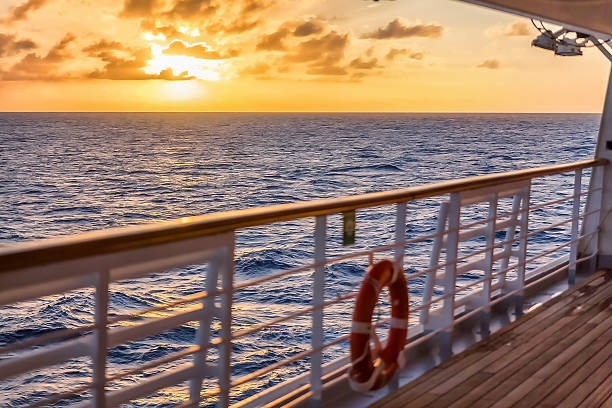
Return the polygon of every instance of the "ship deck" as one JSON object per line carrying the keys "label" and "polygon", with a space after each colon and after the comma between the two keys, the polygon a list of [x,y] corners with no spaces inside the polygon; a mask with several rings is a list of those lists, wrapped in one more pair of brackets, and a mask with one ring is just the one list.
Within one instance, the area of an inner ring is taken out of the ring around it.
{"label": "ship deck", "polygon": [[509,407],[612,407],[612,317],[612,271],[600,271],[525,315],[511,324],[454,356],[449,360],[386,396],[370,407],[454,407],[494,408]]}

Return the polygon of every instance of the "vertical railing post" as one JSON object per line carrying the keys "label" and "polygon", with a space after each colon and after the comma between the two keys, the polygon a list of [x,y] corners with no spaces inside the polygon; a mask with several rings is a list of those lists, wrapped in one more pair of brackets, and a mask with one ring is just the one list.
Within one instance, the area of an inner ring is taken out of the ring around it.
{"label": "vertical railing post", "polygon": [[231,373],[232,332],[232,316],[233,294],[234,266],[234,234],[232,234],[231,245],[223,249],[222,272],[222,289],[224,293],[221,296],[221,306],[220,317],[222,326],[221,331],[222,343],[220,351],[219,365],[221,369],[219,376],[219,385],[221,392],[219,396],[218,407],[228,407],[230,403]]}
{"label": "vertical railing post", "polygon": [[[396,206],[395,238],[395,244],[397,245],[394,250],[394,257],[396,268],[400,268],[400,273],[403,273],[404,258],[405,252],[405,246],[403,245],[406,241],[406,202],[402,203],[398,203]],[[388,389],[393,390],[399,388],[399,372],[396,372],[395,374],[388,384]]]}
{"label": "vertical railing post", "polygon": [[[206,278],[205,289],[209,295],[201,300],[202,308],[202,314],[196,335],[196,344],[201,348],[194,356],[194,365],[196,369],[196,376],[191,378],[189,390],[190,396],[190,404],[198,406],[202,389],[202,382],[205,377],[211,375],[207,357],[211,334],[211,325],[215,317],[221,321],[221,343],[218,347],[219,357],[217,366],[218,384],[220,391],[217,404],[218,407],[229,407],[229,400],[231,381],[231,366],[232,334],[231,330],[232,316],[234,265],[234,235],[232,232],[229,242],[210,258]],[[223,293],[219,295],[221,306],[217,307],[215,302],[216,296],[211,295],[219,291],[219,278],[221,278],[221,289]]]}
{"label": "vertical railing post", "polygon": [[517,292],[515,304],[515,313],[518,318],[523,315],[523,290],[525,282],[527,253],[529,218],[530,195],[531,189],[531,181],[529,185],[522,190],[518,195],[520,198],[520,218],[519,225],[520,229],[519,236],[518,266],[517,273]]}
{"label": "vertical railing post", "polygon": [[[423,304],[430,303],[433,296],[434,287],[436,283],[437,268],[439,264],[440,255],[444,238],[444,234],[447,223],[449,204],[448,202],[443,202],[440,204],[435,235],[433,240],[432,251],[430,259],[429,268],[431,272],[426,275],[425,287],[423,297]],[[429,315],[432,305],[421,308],[420,321],[426,330],[429,322]]]}
{"label": "vertical railing post", "polygon": [[491,299],[492,276],[494,263],[495,243],[497,217],[498,193],[493,193],[489,195],[488,221],[486,231],[487,252],[485,256],[486,267],[482,290],[481,299],[481,306],[486,306],[480,314],[481,337],[487,337],[490,333],[490,311],[489,307]]}
{"label": "vertical railing post", "polygon": [[395,237],[395,244],[397,245],[394,250],[394,254],[395,262],[397,266],[403,269],[403,264],[405,252],[405,248],[404,244],[406,240],[406,203],[398,203],[396,209]]}
{"label": "vertical railing post", "polygon": [[578,169],[575,171],[573,195],[574,194],[572,213],[571,236],[571,241],[568,274],[568,285],[574,285],[576,277],[576,262],[579,243],[577,242],[578,238],[578,233],[580,209],[580,200],[582,173],[582,169]]}
{"label": "vertical railing post", "polygon": [[605,168],[601,166],[592,167],[590,182],[588,186],[589,191],[586,200],[584,213],[586,214],[582,220],[581,233],[588,238],[579,243],[577,256],[589,255],[593,255],[593,258],[589,260],[587,266],[576,266],[581,269],[586,267],[590,273],[594,273],[596,269],[598,260],[599,249],[600,223],[604,221],[601,220],[603,204],[603,180]]}
{"label": "vertical railing post", "polygon": [[447,237],[446,254],[446,264],[443,281],[444,293],[449,296],[444,299],[442,307],[442,323],[446,329],[440,333],[440,356],[443,361],[450,359],[452,355],[452,336],[454,317],[457,262],[459,240],[460,218],[461,205],[459,193],[452,193],[450,199],[450,203],[448,223],[449,228]]}
{"label": "vertical railing post", "polygon": [[[506,271],[510,263],[510,259],[512,255],[513,240],[515,240],[516,228],[519,217],[519,211],[521,203],[522,195],[518,193],[513,196],[512,209],[511,208],[510,225],[506,228],[505,238],[506,244],[503,245],[504,254],[500,264],[500,271]],[[507,272],[503,272],[498,278],[499,286],[503,290],[506,283]]]}
{"label": "vertical railing post", "polygon": [[[595,174],[595,168],[592,169],[591,175],[595,177],[595,188],[599,189],[596,196],[594,197],[597,208],[595,215],[596,221],[593,230],[589,231],[585,229],[585,233],[590,232],[594,232],[594,235],[589,235],[593,240],[593,250],[597,255],[590,263],[590,273],[595,273],[597,266],[598,258],[600,254],[599,248],[600,230],[600,225],[603,221],[601,218],[603,206],[603,202],[604,174],[605,168],[601,167]],[[584,226],[587,220],[583,220],[583,224]]]}
{"label": "vertical railing post", "polygon": [[[200,400],[200,396],[202,388],[202,381],[208,369],[208,363],[207,359],[208,351],[207,347],[210,341],[211,324],[216,312],[215,299],[215,295],[209,295],[201,300],[202,308],[202,315],[197,329],[195,342],[201,348],[198,352],[194,354],[194,365],[198,374],[190,380],[190,403],[197,405]],[[205,286],[207,294],[213,294],[217,292],[219,271],[221,267],[221,259],[217,253],[213,258],[209,260]]]}
{"label": "vertical railing post", "polygon": [[93,376],[94,380],[93,399],[93,407],[98,408],[102,408],[106,407],[106,396],[105,392],[106,378],[107,348],[108,340],[107,341],[109,294],[109,270],[102,270],[97,275],[95,293],[95,340],[94,354],[92,359],[93,363]]}
{"label": "vertical railing post", "polygon": [[311,345],[313,350],[318,350],[313,353],[311,357],[310,384],[312,395],[310,401],[311,407],[320,407],[322,395],[322,351],[320,350],[324,343],[323,322],[323,310],[320,306],[324,303],[325,275],[326,245],[326,215],[316,216],[314,233],[315,243],[314,256],[316,265],[313,276],[313,305],[316,309],[312,313],[312,330]]}

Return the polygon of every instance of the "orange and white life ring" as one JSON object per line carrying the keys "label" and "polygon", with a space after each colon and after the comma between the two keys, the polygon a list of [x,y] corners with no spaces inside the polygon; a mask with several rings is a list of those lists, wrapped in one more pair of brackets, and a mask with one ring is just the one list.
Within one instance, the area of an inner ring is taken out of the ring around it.
{"label": "orange and white life ring", "polygon": [[[398,368],[402,368],[405,363],[403,350],[406,342],[408,325],[409,309],[409,302],[407,286],[403,271],[388,260],[383,260],[369,267],[365,278],[362,282],[355,306],[350,337],[351,359],[352,365],[348,375],[351,386],[355,391],[364,392],[381,388],[389,382]],[[381,289],[388,285],[391,302],[391,317],[389,334],[384,349],[380,344],[372,325],[372,317]],[[371,351],[370,342],[372,338],[375,343],[375,349]]]}

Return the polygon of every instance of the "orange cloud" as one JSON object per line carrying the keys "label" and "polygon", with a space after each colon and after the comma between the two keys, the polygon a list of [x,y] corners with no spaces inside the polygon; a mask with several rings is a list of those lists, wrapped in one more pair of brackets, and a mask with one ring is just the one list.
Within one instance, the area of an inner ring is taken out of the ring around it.
{"label": "orange cloud", "polygon": [[377,58],[373,58],[369,60],[362,60],[361,58],[357,58],[353,60],[352,60],[350,64],[350,67],[358,69],[369,69],[380,68],[382,67],[378,64],[378,60]]}
{"label": "orange cloud", "polygon": [[322,33],[325,29],[326,25],[324,21],[316,19],[310,19],[302,23],[297,26],[293,32],[294,36],[299,37],[310,36],[310,35]]}
{"label": "orange cloud", "polygon": [[406,26],[402,23],[398,17],[384,27],[370,33],[362,34],[361,39],[395,39],[400,38],[415,37],[438,38],[442,36],[443,31],[443,27],[435,24]]}
{"label": "orange cloud", "polygon": [[246,75],[262,75],[268,73],[270,69],[270,67],[267,63],[259,62],[240,71],[241,74]]}
{"label": "orange cloud", "polygon": [[334,76],[347,75],[348,73],[346,69],[338,66],[328,65],[330,66],[314,67],[307,70],[307,74],[312,75],[329,75]]}
{"label": "orange cloud", "polygon": [[215,13],[219,6],[212,1],[214,0],[177,0],[170,11],[168,11],[165,15],[174,18],[181,18],[186,20],[206,17]]}
{"label": "orange cloud", "polygon": [[188,75],[186,71],[176,76],[169,67],[158,74],[147,74],[142,70],[146,65],[148,60],[153,57],[149,49],[140,49],[133,52],[130,58],[124,58],[116,56],[111,52],[106,51],[98,54],[98,58],[106,63],[103,69],[89,73],[88,77],[96,79],[127,80],[148,80],[152,79],[173,80],[189,80],[195,78]]}
{"label": "orange cloud", "polygon": [[478,68],[497,69],[501,68],[500,67],[500,64],[498,60],[494,59],[488,59],[481,63],[482,64],[477,65]]}
{"label": "orange cloud", "polygon": [[125,0],[123,9],[120,15],[123,17],[144,17],[152,15],[156,9],[159,5],[157,0]]}
{"label": "orange cloud", "polygon": [[17,40],[15,36],[6,34],[0,34],[0,57],[15,55],[24,50],[28,50],[36,48],[36,44],[31,40]]}
{"label": "orange cloud", "polygon": [[532,34],[527,23],[523,22],[515,22],[508,27],[504,33],[505,36],[528,36]]}
{"label": "orange cloud", "polygon": [[229,50],[226,54],[222,54],[217,51],[212,51],[206,46],[202,44],[189,45],[179,40],[175,40],[169,44],[168,48],[163,50],[163,55],[180,55],[203,59],[227,59],[235,57],[240,53],[236,50]]}
{"label": "orange cloud", "polygon": [[388,52],[385,57],[385,58],[389,60],[393,60],[398,56],[406,56],[411,59],[419,60],[423,59],[424,55],[424,53],[420,52],[412,52],[408,49],[400,49],[390,48]]}
{"label": "orange cloud", "polygon": [[91,56],[96,56],[98,53],[111,50],[123,50],[127,48],[117,41],[108,41],[103,39],[98,42],[84,48],[81,50]]}
{"label": "orange cloud", "polygon": [[344,52],[349,42],[349,38],[348,34],[340,34],[334,30],[322,37],[316,38],[302,42],[296,47],[294,52],[286,55],[284,59],[288,62],[301,62],[324,61],[326,65],[340,61],[344,56]]}
{"label": "orange cloud", "polygon": [[34,53],[29,53],[8,71],[1,74],[2,79],[7,80],[51,80],[62,79],[62,75],[57,72],[60,64],[65,61],[73,57],[66,49],[70,43],[74,41],[77,37],[68,32],[63,39],[50,49],[48,53],[43,57],[39,56]]}
{"label": "orange cloud", "polygon": [[261,38],[255,48],[259,51],[283,51],[288,50],[284,42],[285,39],[290,33],[289,29],[285,27],[281,27],[279,30],[271,34],[265,35]]}
{"label": "orange cloud", "polygon": [[19,20],[23,20],[27,19],[29,14],[34,11],[40,8],[46,4],[47,0],[27,0],[26,2],[11,9],[11,14],[6,21],[10,22],[14,22]]}

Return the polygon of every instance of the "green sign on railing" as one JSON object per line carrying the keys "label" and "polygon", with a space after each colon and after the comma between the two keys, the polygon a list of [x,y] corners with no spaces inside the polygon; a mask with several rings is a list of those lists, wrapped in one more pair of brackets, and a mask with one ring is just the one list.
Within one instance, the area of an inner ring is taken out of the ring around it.
{"label": "green sign on railing", "polygon": [[343,246],[351,245],[355,243],[356,215],[355,211],[343,212]]}

